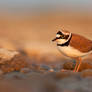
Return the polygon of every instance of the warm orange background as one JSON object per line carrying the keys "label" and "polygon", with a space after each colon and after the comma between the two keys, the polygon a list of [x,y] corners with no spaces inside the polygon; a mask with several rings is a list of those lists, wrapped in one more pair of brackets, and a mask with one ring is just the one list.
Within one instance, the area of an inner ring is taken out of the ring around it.
{"label": "warm orange background", "polygon": [[42,52],[57,52],[57,50],[54,43],[51,42],[51,41],[55,36],[56,32],[61,29],[65,29],[70,31],[84,36],[90,39],[92,39],[92,11],[91,13],[92,7],[91,8],[92,1],[90,0],[75,0],[77,1],[71,0],[64,0],[58,1],[54,0],[52,1],[46,0],[48,1],[35,0],[31,1],[33,0],[15,0],[17,1],[12,0],[8,0],[6,1],[0,1],[0,45],[6,48],[11,49],[17,49],[15,48],[21,49],[25,49],[29,51],[32,50],[34,50]]}
{"label": "warm orange background", "polygon": [[30,15],[32,14],[26,15],[18,15],[2,14],[2,16],[0,16],[0,37],[1,45],[5,44],[3,45],[6,47],[8,47],[4,45],[10,45],[8,44],[14,45],[14,48],[18,47],[22,48],[39,49],[42,51],[56,51],[55,44],[54,44],[50,41],[54,38],[57,31],[58,30],[63,28],[75,33],[80,34],[84,36],[90,38],[88,39],[92,39],[92,17],[89,15],[85,15],[81,13],[74,13],[70,14],[65,13],[61,14],[57,13],[40,13],[40,15],[32,16]]}

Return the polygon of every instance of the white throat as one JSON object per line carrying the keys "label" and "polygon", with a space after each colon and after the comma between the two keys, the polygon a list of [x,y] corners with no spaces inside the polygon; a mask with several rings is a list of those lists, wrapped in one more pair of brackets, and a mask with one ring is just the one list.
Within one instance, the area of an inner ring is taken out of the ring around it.
{"label": "white throat", "polygon": [[70,32],[68,39],[59,39],[57,40],[57,44],[63,44],[69,41],[71,37],[72,34]]}

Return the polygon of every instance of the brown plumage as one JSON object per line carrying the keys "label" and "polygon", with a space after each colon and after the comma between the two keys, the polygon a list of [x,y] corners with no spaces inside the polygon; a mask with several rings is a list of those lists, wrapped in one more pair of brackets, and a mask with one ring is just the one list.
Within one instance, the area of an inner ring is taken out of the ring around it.
{"label": "brown plumage", "polygon": [[80,68],[82,61],[82,56],[85,56],[91,53],[92,49],[92,41],[80,35],[74,34],[68,31],[62,30],[60,31],[56,34],[56,38],[53,40],[51,41],[56,41],[57,42],[57,46],[58,46],[60,52],[67,56],[71,57],[75,57],[73,58],[76,59],[76,65],[74,69],[74,72],[78,72]]}
{"label": "brown plumage", "polygon": [[72,33],[72,37],[70,41],[70,46],[71,46],[77,49],[82,52],[86,53],[92,50],[92,41],[82,36],[75,34]]}

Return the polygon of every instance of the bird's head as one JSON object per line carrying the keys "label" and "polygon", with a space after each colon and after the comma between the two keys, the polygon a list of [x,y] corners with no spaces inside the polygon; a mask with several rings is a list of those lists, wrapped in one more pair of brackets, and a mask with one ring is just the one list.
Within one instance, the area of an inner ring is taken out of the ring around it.
{"label": "bird's head", "polygon": [[56,37],[51,41],[56,42],[58,43],[56,44],[63,44],[69,40],[71,36],[71,33],[69,31],[61,30],[62,31],[58,31],[56,34]]}

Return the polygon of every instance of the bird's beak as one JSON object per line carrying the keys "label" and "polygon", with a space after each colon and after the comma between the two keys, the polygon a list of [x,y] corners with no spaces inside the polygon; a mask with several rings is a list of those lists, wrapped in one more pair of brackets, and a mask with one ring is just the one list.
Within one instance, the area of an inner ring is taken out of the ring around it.
{"label": "bird's beak", "polygon": [[57,40],[57,38],[55,38],[52,40],[53,42]]}

